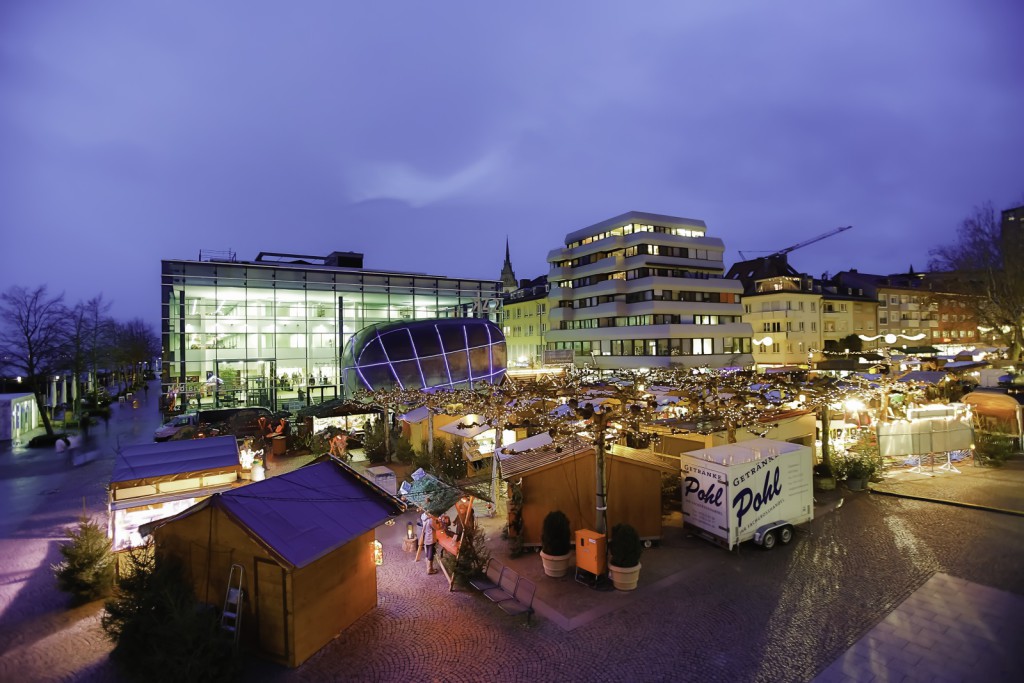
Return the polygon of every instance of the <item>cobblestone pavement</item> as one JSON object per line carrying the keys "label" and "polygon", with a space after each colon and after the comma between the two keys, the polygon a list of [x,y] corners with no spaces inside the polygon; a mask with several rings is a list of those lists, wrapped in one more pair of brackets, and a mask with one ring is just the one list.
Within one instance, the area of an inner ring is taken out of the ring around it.
{"label": "cobblestone pavement", "polygon": [[[733,554],[689,536],[676,525],[667,526],[660,546],[644,552],[640,586],[634,593],[600,592],[571,580],[543,578],[537,555],[508,558],[497,533],[498,519],[483,520],[496,555],[538,583],[539,612],[528,626],[524,617],[509,617],[476,592],[448,588],[443,574],[426,576],[423,564],[401,549],[404,521],[378,531],[385,548],[384,564],[378,571],[379,605],[295,671],[250,658],[245,679],[259,681],[843,681],[846,654],[890,617],[916,604],[907,598],[928,593],[930,582],[948,576],[956,590],[978,600],[1010,594],[1024,597],[1024,517],[862,492],[821,493],[818,516],[790,545],[766,552],[745,548]],[[0,520],[0,680],[117,681],[116,672],[106,660],[110,647],[100,629],[97,603],[68,611],[48,566],[58,558],[61,529],[74,522],[85,496],[87,511],[102,511],[102,488],[108,477],[113,458],[105,455],[81,469],[55,463],[54,453],[0,452],[0,495],[10,513]],[[143,427],[139,423],[156,418],[121,410],[110,432],[147,440],[155,425]],[[941,668],[941,656],[961,657],[968,648],[936,638],[928,656],[940,667],[922,668],[907,680],[929,680]],[[901,680],[907,669],[859,667],[851,680]],[[1024,492],[1024,478],[1017,464],[991,477],[1019,477],[1017,489]],[[1013,650],[1006,665],[1024,671],[1024,648]],[[969,629],[984,633],[985,616],[972,616]]]}

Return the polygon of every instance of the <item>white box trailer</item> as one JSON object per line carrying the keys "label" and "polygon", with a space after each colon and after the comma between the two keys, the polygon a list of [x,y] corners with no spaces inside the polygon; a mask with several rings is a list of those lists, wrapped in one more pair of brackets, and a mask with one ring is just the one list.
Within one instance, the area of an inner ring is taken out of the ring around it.
{"label": "white box trailer", "polygon": [[706,538],[731,549],[740,543],[752,540],[769,550],[779,542],[785,544],[793,539],[794,526],[813,520],[813,456],[810,448],[797,444],[766,439],[755,439],[681,454],[683,502],[682,509],[684,523]]}

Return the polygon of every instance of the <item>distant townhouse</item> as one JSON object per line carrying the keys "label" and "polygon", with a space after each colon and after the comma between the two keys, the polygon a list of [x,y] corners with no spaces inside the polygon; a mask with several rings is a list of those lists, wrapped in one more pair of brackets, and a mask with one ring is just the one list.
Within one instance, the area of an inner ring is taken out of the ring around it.
{"label": "distant townhouse", "polygon": [[822,295],[813,278],[798,274],[776,276],[754,281],[752,293],[743,296],[744,321],[749,323],[753,330],[753,356],[758,369],[805,366],[819,356],[822,345],[821,317]]}
{"label": "distant townhouse", "polygon": [[744,287],[743,320],[751,324],[754,335],[753,355],[758,369],[813,366],[822,360],[825,353],[839,353],[859,347],[860,339],[852,339],[851,335],[875,335],[875,301],[858,288],[800,273],[790,266],[784,253],[740,262],[730,268],[727,277],[741,282]]}
{"label": "distant townhouse", "polygon": [[548,326],[548,283],[547,276],[541,276],[532,280],[522,280],[518,288],[503,296],[502,328],[505,336],[509,368],[537,368],[543,365],[545,338]]}
{"label": "distant townhouse", "polygon": [[[862,273],[854,269],[836,274],[835,280],[848,286],[863,289],[866,295],[877,301],[877,335],[896,335],[903,338],[898,345],[930,347],[944,353],[953,352],[982,343],[976,313],[977,297],[953,292],[943,273],[918,273],[911,271],[904,274],[881,275]],[[867,343],[867,348],[885,345],[882,339]],[[906,337],[915,337],[921,334],[925,336],[918,341],[906,341]]]}
{"label": "distant townhouse", "polygon": [[549,252],[549,330],[545,339],[548,352],[570,355],[575,365],[591,364],[603,369],[685,366],[745,366],[752,365],[750,325],[742,321],[741,283],[724,279],[723,240],[706,236],[707,227],[703,221],[641,212],[630,212],[568,234],[563,247]]}

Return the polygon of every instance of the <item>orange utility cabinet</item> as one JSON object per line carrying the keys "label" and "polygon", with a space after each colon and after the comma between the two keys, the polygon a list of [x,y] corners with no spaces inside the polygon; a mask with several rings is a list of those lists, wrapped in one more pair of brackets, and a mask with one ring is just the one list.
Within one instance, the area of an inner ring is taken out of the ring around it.
{"label": "orange utility cabinet", "polygon": [[576,531],[576,563],[577,569],[586,571],[596,576],[602,575],[607,572],[607,540],[604,534],[589,530],[582,529]]}

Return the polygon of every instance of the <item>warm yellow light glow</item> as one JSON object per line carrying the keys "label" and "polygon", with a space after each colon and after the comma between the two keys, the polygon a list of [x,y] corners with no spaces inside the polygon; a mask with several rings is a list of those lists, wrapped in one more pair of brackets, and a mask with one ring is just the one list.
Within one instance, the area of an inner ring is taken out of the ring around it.
{"label": "warm yellow light glow", "polygon": [[847,410],[852,412],[857,411],[862,411],[865,407],[864,403],[858,399],[850,399],[845,402],[845,406]]}
{"label": "warm yellow light glow", "polygon": [[374,564],[378,566],[383,565],[383,548],[381,542],[378,540],[374,540],[371,544],[372,553],[373,553]]}

